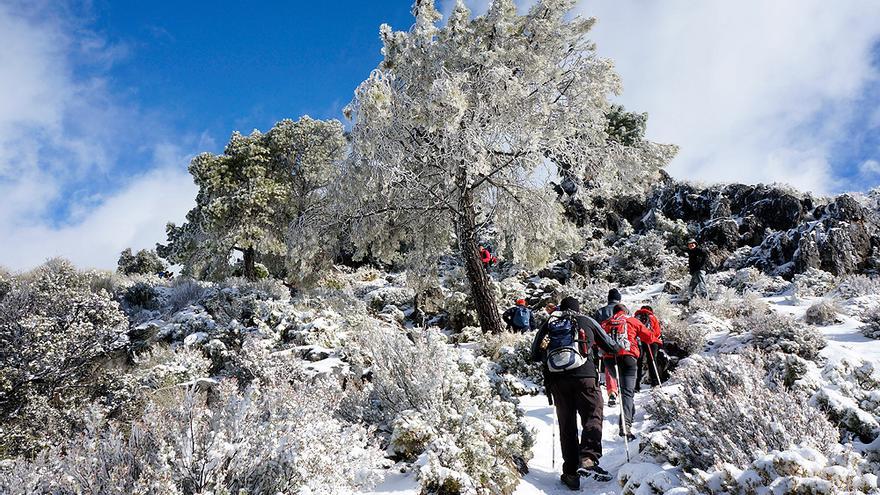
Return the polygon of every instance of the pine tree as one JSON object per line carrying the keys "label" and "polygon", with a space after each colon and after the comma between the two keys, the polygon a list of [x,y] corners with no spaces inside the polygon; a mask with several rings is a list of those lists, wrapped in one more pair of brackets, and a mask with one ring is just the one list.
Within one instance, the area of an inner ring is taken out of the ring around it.
{"label": "pine tree", "polygon": [[445,28],[436,27],[440,16],[432,0],[417,0],[414,6],[415,24],[409,32],[394,32],[387,24],[381,27],[384,61],[358,89],[347,112],[352,120],[352,158],[345,173],[360,197],[352,217],[353,239],[365,250],[394,259],[405,245],[404,260],[428,269],[453,245],[462,259],[483,330],[498,332],[502,326],[488,275],[477,253],[481,234],[487,224],[506,234],[496,242],[517,260],[535,266],[578,243],[573,229],[562,221],[559,206],[541,180],[547,169],[579,177],[599,174],[603,168],[623,167],[645,173],[655,171],[671,157],[673,149],[640,141],[635,148],[609,138],[607,116],[613,108],[607,99],[621,88],[611,61],[596,57],[594,45],[585,37],[595,20],[569,17],[573,0],[543,0],[525,15],[518,15],[512,0],[493,0],[486,15],[473,18],[462,2],[458,1]]}
{"label": "pine tree", "polygon": [[342,124],[336,120],[320,121],[304,116],[297,121],[283,120],[266,133],[255,131],[247,136],[234,132],[222,155],[203,153],[192,159],[189,170],[199,188],[195,208],[187,214],[187,222],[180,226],[168,224],[168,244],[158,247],[159,253],[171,261],[184,265],[185,273],[200,277],[221,278],[230,272],[229,258],[235,250],[242,255],[242,275],[251,280],[257,279],[256,262],[261,255],[286,256],[292,269],[290,277],[295,283],[304,277],[305,265],[314,269],[313,258],[325,255],[323,242],[305,249],[302,240],[320,238],[321,216],[324,212],[325,188],[333,182],[337,169],[335,162],[341,158],[345,148]]}

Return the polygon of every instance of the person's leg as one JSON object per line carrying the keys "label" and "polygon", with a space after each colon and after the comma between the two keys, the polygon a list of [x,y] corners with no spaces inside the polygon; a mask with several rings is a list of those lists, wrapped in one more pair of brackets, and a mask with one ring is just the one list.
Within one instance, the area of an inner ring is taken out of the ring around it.
{"label": "person's leg", "polygon": [[697,282],[695,288],[696,293],[700,296],[706,298],[708,297],[708,290],[706,284],[705,276],[705,272],[701,270],[696,276]]}
{"label": "person's leg", "polygon": [[644,368],[645,364],[651,365],[647,361],[647,356],[648,354],[647,349],[648,345],[640,341],[639,345],[640,351],[640,355],[637,361],[637,375],[635,385],[635,391],[638,392],[640,391],[642,382],[644,377]]}
{"label": "person's leg", "polygon": [[618,386],[615,373],[615,358],[603,358],[603,365],[605,369],[605,379],[606,389],[609,395],[618,393]]}
{"label": "person's leg", "polygon": [[604,405],[600,390],[596,378],[584,378],[579,380],[579,389],[577,395],[577,409],[581,420],[582,432],[580,442],[580,459],[591,459],[596,465],[602,455],[602,436]]}
{"label": "person's leg", "polygon": [[634,404],[634,393],[636,374],[636,359],[632,356],[626,356],[618,358],[618,364],[620,376],[619,381],[620,393],[627,424],[627,432],[632,423],[635,409]]}
{"label": "person's leg", "polygon": [[578,385],[578,380],[563,377],[559,377],[554,380],[552,387],[552,393],[556,411],[559,428],[560,444],[563,461],[562,472],[568,474],[576,474],[580,464],[576,399],[577,387],[572,385]]}

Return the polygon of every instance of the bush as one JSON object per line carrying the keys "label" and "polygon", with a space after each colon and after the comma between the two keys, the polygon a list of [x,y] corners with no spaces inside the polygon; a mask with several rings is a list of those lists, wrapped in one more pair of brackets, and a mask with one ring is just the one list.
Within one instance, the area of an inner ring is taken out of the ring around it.
{"label": "bush", "polygon": [[118,272],[125,275],[142,274],[156,274],[167,270],[167,265],[159,257],[155,250],[141,250],[134,254],[130,248],[126,248],[120,255],[118,262]]}
{"label": "bush", "polygon": [[836,280],[833,274],[814,268],[809,268],[805,272],[794,275],[793,282],[794,294],[799,297],[820,297],[826,295],[834,288]]}
{"label": "bush", "polygon": [[667,246],[665,236],[655,231],[649,231],[646,235],[636,234],[617,242],[614,246],[615,250],[610,260],[611,278],[618,283],[625,286],[651,281],[663,281],[677,278],[684,274],[686,265],[684,258],[671,254]]}
{"label": "bush", "polygon": [[138,307],[146,309],[154,309],[157,305],[158,292],[153,286],[145,282],[138,282],[124,290],[122,301],[129,307]]}
{"label": "bush", "polygon": [[664,389],[654,394],[654,401],[647,404],[646,409],[655,422],[645,441],[648,452],[687,470],[705,470],[728,463],[741,468],[747,466],[761,453],[787,449],[793,445],[809,446],[827,454],[838,440],[838,432],[821,411],[811,406],[806,396],[786,389],[769,387],[764,379],[763,359],[758,353],[743,355],[723,355],[716,358],[690,358],[676,373],[677,390]]}
{"label": "bush", "polygon": [[815,327],[798,322],[792,318],[770,310],[767,314],[748,314],[734,319],[732,323],[734,333],[751,333],[752,338],[750,344],[757,348],[766,352],[780,351],[785,353],[797,355],[805,359],[814,360],[818,357],[819,353],[827,344],[823,335]]}
{"label": "bush", "polygon": [[833,300],[827,299],[822,299],[809,307],[805,313],[804,320],[807,324],[823,326],[829,325],[840,322],[839,309]]}
{"label": "bush", "polygon": [[172,285],[171,289],[167,302],[171,313],[175,313],[201,300],[206,295],[206,288],[199,282],[193,279],[177,278]]}
{"label": "bush", "polygon": [[830,295],[838,297],[842,299],[850,299],[858,297],[880,293],[880,280],[863,275],[847,275],[840,278],[837,284],[831,292]]}
{"label": "bush", "polygon": [[372,371],[372,381],[365,390],[366,395],[361,415],[366,419],[387,425],[392,429],[393,447],[403,457],[423,456],[418,476],[424,492],[444,493],[505,494],[514,490],[520,479],[519,471],[524,468],[531,455],[532,438],[514,403],[504,400],[496,388],[497,379],[492,372],[492,364],[483,357],[474,358],[468,351],[458,351],[448,347],[443,336],[435,329],[415,331],[408,337],[401,332],[372,325],[357,333],[369,367]]}
{"label": "bush", "polygon": [[863,324],[859,329],[864,336],[874,339],[880,339],[880,306],[871,309],[864,313],[861,317]]}
{"label": "bush", "polygon": [[676,356],[683,357],[698,353],[703,350],[707,342],[708,332],[707,328],[703,325],[690,324],[686,321],[676,319],[671,321],[666,321],[665,324],[661,323],[663,332],[662,336],[664,349]]}
{"label": "bush", "polygon": [[543,385],[543,374],[541,364],[531,361],[531,345],[536,332],[518,333],[504,332],[500,334],[483,334],[477,350],[479,354],[486,357],[497,364],[497,372],[504,377],[509,388],[517,395],[533,394],[537,392],[536,387]]}
{"label": "bush", "polygon": [[726,495],[736,493],[779,493],[792,494],[835,495],[845,493],[877,493],[877,477],[870,473],[870,468],[865,460],[851,450],[840,448],[841,452],[828,457],[814,448],[802,447],[777,451],[759,456],[743,469],[732,465],[724,465],[713,471],[705,473],[699,472],[690,477],[690,483],[700,494],[715,495]]}
{"label": "bush", "polygon": [[688,311],[692,313],[700,311],[705,311],[717,317],[725,319],[734,319],[739,317],[760,315],[768,313],[770,310],[769,305],[760,299],[760,295],[754,292],[747,292],[741,296],[736,293],[733,289],[728,289],[721,292],[718,296],[713,299],[699,298],[694,298],[689,305]]}
{"label": "bush", "polygon": [[0,454],[32,453],[52,443],[54,439],[67,437],[82,420],[82,408],[104,392],[113,375],[106,368],[115,356],[125,356],[128,321],[116,302],[105,292],[91,293],[87,278],[65,260],[56,259],[50,261],[31,272],[13,279],[10,293],[0,301],[0,426]]}
{"label": "bush", "polygon": [[49,493],[224,493],[228,494],[309,493],[347,494],[355,492],[376,480],[374,472],[382,456],[372,443],[370,431],[361,426],[341,422],[333,415],[340,395],[338,389],[325,383],[297,387],[281,383],[266,389],[251,387],[239,394],[234,383],[222,383],[214,392],[210,408],[204,393],[176,391],[164,400],[155,402],[129,431],[115,424],[97,425],[62,446],[54,448],[33,461],[17,460],[0,471],[0,491],[12,494]]}

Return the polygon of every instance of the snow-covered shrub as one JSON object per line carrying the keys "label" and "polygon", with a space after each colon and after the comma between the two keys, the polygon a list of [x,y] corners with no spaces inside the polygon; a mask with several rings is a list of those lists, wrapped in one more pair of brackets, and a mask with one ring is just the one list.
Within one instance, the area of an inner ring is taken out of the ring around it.
{"label": "snow-covered shrub", "polygon": [[12,494],[49,493],[184,493],[263,494],[286,493],[342,494],[353,493],[375,481],[375,470],[382,456],[373,444],[371,432],[362,426],[342,422],[333,415],[341,393],[328,383],[295,386],[279,383],[267,388],[251,387],[240,393],[234,383],[221,383],[212,393],[211,401],[207,403],[205,394],[195,391],[175,391],[169,396],[153,403],[129,431],[116,424],[93,428],[31,461],[18,460],[0,470],[0,491]]}
{"label": "snow-covered shrub", "polygon": [[823,296],[830,292],[834,287],[836,280],[833,274],[816,268],[809,268],[804,272],[795,275],[793,279],[794,294],[800,297],[818,297]]}
{"label": "snow-covered shrub", "polygon": [[185,278],[176,278],[173,283],[167,300],[167,304],[171,313],[178,312],[189,306],[198,302],[206,294],[206,289],[204,285],[196,280]]}
{"label": "snow-covered shrub", "polygon": [[728,282],[728,286],[740,293],[753,292],[768,295],[772,295],[780,292],[791,284],[780,277],[771,277],[757,269],[753,267],[746,267],[736,271]]}
{"label": "snow-covered shrub", "polygon": [[880,339],[880,306],[868,310],[861,315],[860,318],[863,324],[859,329],[861,333],[867,337],[874,339]]}
{"label": "snow-covered shrub", "polygon": [[11,290],[0,302],[0,453],[30,453],[70,434],[81,419],[82,408],[102,392],[112,374],[104,369],[114,356],[125,355],[127,320],[116,302],[104,291],[93,293],[86,278],[65,260],[55,259],[11,281]]}
{"label": "snow-covered shrub", "polygon": [[157,303],[158,294],[155,288],[148,283],[139,281],[124,290],[122,297],[122,302],[129,307],[136,307],[150,309],[156,307]]}
{"label": "snow-covered shrub", "polygon": [[804,321],[808,324],[822,326],[830,325],[841,321],[839,314],[841,310],[832,299],[823,298],[810,306],[806,311],[804,317]]}
{"label": "snow-covered shrub", "polygon": [[830,295],[843,299],[850,299],[862,296],[880,293],[880,279],[859,274],[852,274],[841,277],[830,293]]}
{"label": "snow-covered shrub", "polygon": [[363,416],[388,426],[395,441],[391,446],[403,457],[419,456],[419,479],[425,491],[435,493],[492,494],[511,493],[519,481],[519,472],[531,455],[532,438],[515,405],[499,395],[492,363],[483,357],[475,357],[468,351],[450,348],[442,334],[435,329],[414,330],[407,336],[399,331],[372,325],[358,332],[359,343],[373,377],[367,387]]}
{"label": "snow-covered shrub", "polygon": [[615,250],[610,262],[612,280],[623,285],[634,285],[642,282],[673,279],[677,278],[684,274],[686,264],[684,259],[671,253],[667,246],[665,236],[655,231],[650,231],[643,235],[637,234],[621,240],[614,245]]}
{"label": "snow-covered shrub", "polygon": [[714,495],[765,493],[825,495],[876,493],[878,489],[877,476],[870,473],[866,461],[853,451],[840,447],[832,455],[826,455],[812,447],[799,447],[763,454],[746,466],[725,464],[710,472],[697,472],[688,477],[689,484],[701,494]]}
{"label": "snow-covered shrub", "polygon": [[543,376],[541,364],[531,361],[531,345],[535,335],[534,332],[520,333],[505,332],[501,334],[484,334],[477,350],[479,354],[485,356],[498,365],[498,373],[514,380],[508,380],[508,386],[515,393],[520,395],[535,392],[533,384],[539,386],[543,384]]}
{"label": "snow-covered shrub", "polygon": [[663,332],[662,337],[665,349],[676,356],[683,357],[700,352],[706,344],[708,335],[706,327],[701,325],[690,324],[689,321],[677,319],[665,320],[661,323]]}
{"label": "snow-covered shrub", "polygon": [[736,293],[733,289],[722,290],[718,296],[712,299],[702,298],[695,298],[691,300],[688,309],[689,312],[693,313],[701,311],[705,311],[718,317],[726,319],[733,319],[745,316],[762,315],[770,311],[769,306],[765,302],[760,299],[760,295],[754,292],[747,292],[741,296]]}
{"label": "snow-covered shrub", "polygon": [[415,295],[414,290],[400,287],[382,287],[368,293],[365,298],[369,307],[375,311],[380,311],[388,305],[403,307],[411,304]]}
{"label": "snow-covered shrub", "polygon": [[827,454],[838,439],[838,432],[822,412],[810,405],[806,396],[786,389],[769,387],[764,378],[763,357],[752,353],[743,355],[723,355],[716,358],[693,357],[678,368],[674,379],[678,387],[658,391],[646,407],[655,423],[643,442],[649,453],[690,471],[696,469],[706,470],[727,463],[743,468],[747,466],[761,453],[787,449],[793,445],[809,446]]}
{"label": "snow-covered shrub", "polygon": [[800,322],[789,316],[774,311],[770,311],[764,314],[754,313],[737,317],[732,321],[733,332],[742,334],[751,333],[751,339],[750,344],[757,348],[766,352],[779,351],[800,356],[805,359],[814,360],[818,357],[819,353],[827,344],[826,340],[823,334],[813,326]]}

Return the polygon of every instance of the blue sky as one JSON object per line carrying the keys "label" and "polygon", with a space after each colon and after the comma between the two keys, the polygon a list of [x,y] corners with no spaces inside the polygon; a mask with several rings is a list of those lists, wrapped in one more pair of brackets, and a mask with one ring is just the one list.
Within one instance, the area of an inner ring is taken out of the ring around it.
{"label": "blue sky", "polygon": [[[0,0],[0,143],[0,240],[0,265],[24,270],[54,255],[64,255],[85,266],[111,268],[120,249],[150,247],[163,239],[165,221],[180,221],[193,202],[195,190],[185,169],[190,158],[199,151],[219,152],[233,130],[268,129],[276,120],[308,114],[317,118],[338,118],[357,86],[380,61],[378,27],[383,21],[400,30],[411,26],[410,0],[310,2]],[[819,193],[870,189],[880,182],[880,1],[856,0],[831,4],[825,0],[778,0],[704,1],[585,0],[577,3],[576,13],[600,18],[592,34],[602,55],[613,58],[625,84],[619,100],[632,109],[650,112],[648,136],[658,141],[679,144],[683,150],[668,169],[675,177],[697,181],[782,182]],[[476,14],[484,12],[489,0],[465,0]],[[441,10],[448,13],[455,0],[437,0]],[[521,10],[536,0],[515,0]]]}

